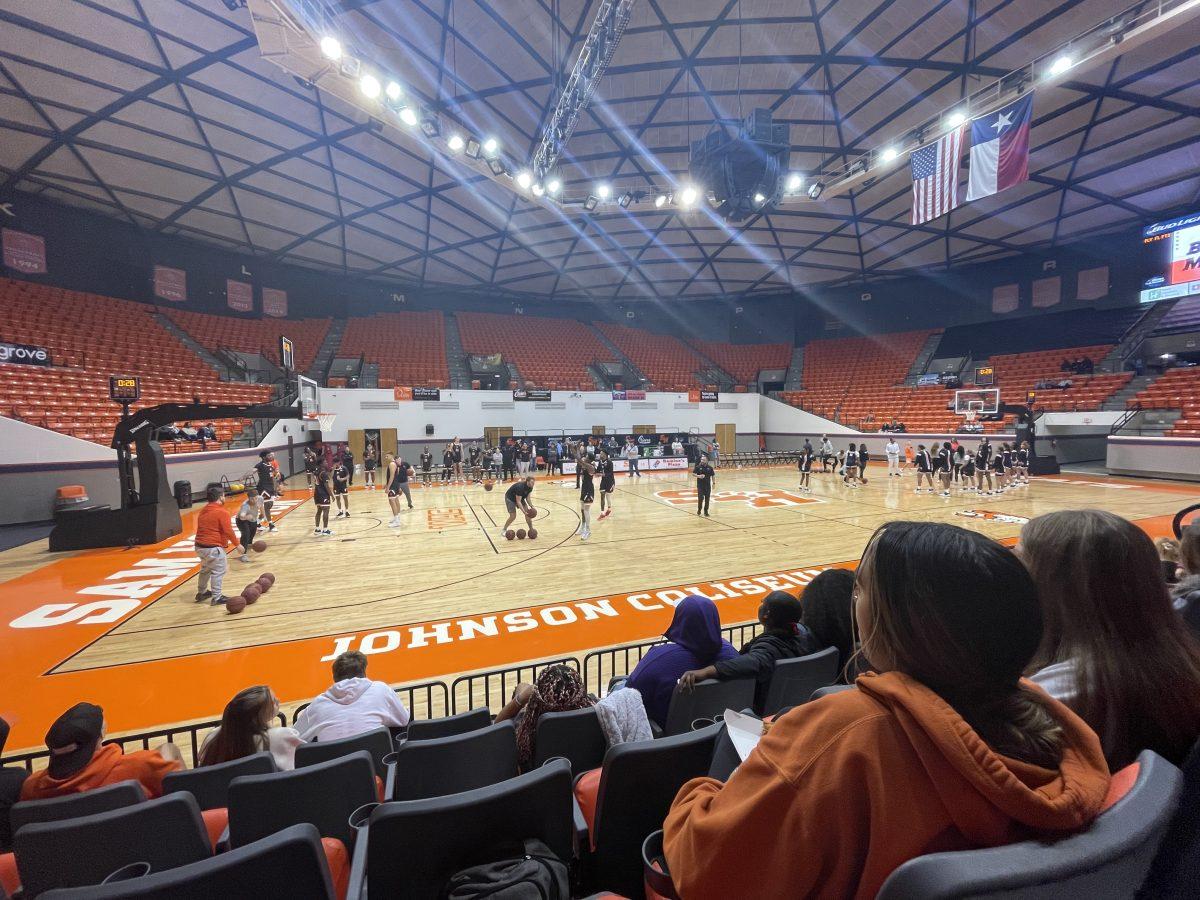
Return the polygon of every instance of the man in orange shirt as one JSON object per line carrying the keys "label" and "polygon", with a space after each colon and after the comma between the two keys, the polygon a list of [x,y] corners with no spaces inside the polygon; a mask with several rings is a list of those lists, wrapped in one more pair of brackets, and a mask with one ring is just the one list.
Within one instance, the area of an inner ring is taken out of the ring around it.
{"label": "man in orange shirt", "polygon": [[196,603],[211,598],[211,606],[226,603],[226,598],[222,593],[222,581],[228,570],[226,548],[236,546],[239,542],[232,529],[230,513],[223,507],[224,489],[219,485],[210,485],[206,491],[207,503],[198,515],[195,539],[195,549],[201,565],[197,588]]}
{"label": "man in orange shirt", "polygon": [[45,799],[79,793],[122,781],[134,780],[140,783],[149,798],[162,796],[162,779],[166,774],[184,768],[181,754],[174,744],[167,743],[155,750],[143,750],[125,754],[118,744],[103,745],[104,721],[102,708],[91,703],[79,703],[60,716],[52,725],[46,735],[46,744],[52,754],[47,769],[34,773],[23,782],[21,800]]}

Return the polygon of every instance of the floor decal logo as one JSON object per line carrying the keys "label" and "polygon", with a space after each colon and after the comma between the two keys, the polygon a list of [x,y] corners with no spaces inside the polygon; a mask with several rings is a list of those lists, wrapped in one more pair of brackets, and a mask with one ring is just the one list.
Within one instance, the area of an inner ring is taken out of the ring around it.
{"label": "floor decal logo", "polygon": [[[758,509],[785,507],[793,507],[824,502],[818,498],[801,496],[782,489],[766,489],[768,490],[732,491],[713,491],[712,500],[718,502],[741,502]],[[699,495],[695,489],[684,490],[669,490],[656,492],[657,497],[675,506],[694,506]]]}
{"label": "floor decal logo", "polygon": [[992,521],[1008,524],[1014,524],[1023,525],[1029,522],[1028,518],[1016,515],[1008,514],[985,510],[963,510],[955,512],[956,516]]}

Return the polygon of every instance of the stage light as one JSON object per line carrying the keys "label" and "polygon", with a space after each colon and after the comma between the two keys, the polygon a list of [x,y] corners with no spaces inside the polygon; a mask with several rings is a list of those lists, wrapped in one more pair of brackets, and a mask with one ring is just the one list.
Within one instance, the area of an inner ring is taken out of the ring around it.
{"label": "stage light", "polygon": [[359,88],[362,94],[370,99],[374,99],[379,96],[381,89],[381,85],[377,78],[370,74],[364,74],[359,82]]}
{"label": "stage light", "polygon": [[900,156],[899,152],[895,147],[889,146],[882,151],[881,158],[884,163],[889,163],[894,161]]}
{"label": "stage light", "polygon": [[657,194],[654,200],[654,206],[657,208],[662,208],[666,204],[667,200],[667,195],[663,194]]}
{"label": "stage light", "polygon": [[583,208],[588,211],[591,211],[595,210],[598,204],[599,200],[595,195],[589,195],[583,202]]}
{"label": "stage light", "polygon": [[820,182],[814,182],[808,189],[807,193],[811,200],[818,200],[822,193],[823,189],[823,184]]}
{"label": "stage light", "polygon": [[562,189],[562,181],[556,177],[551,179],[546,186],[546,191],[552,195],[557,195]]}
{"label": "stage light", "polygon": [[497,156],[487,160],[487,163],[493,175],[498,176],[506,174],[507,170],[503,159]]}
{"label": "stage light", "polygon": [[761,192],[755,192],[753,199],[755,203],[760,205],[766,202],[766,197]]}
{"label": "stage light", "polygon": [[532,192],[536,197],[541,197],[545,194],[545,190],[542,184],[539,182],[533,184],[532,188]]}
{"label": "stage light", "polygon": [[1075,60],[1068,54],[1064,53],[1056,58],[1051,65],[1049,72],[1052,77],[1060,75],[1066,72],[1075,64]]}
{"label": "stage light", "polygon": [[618,205],[623,208],[627,209],[630,205],[633,199],[632,193],[627,191],[620,196],[618,200]]}
{"label": "stage light", "polygon": [[448,140],[448,145],[451,150],[457,152],[464,150],[464,140],[460,135],[454,134]]}
{"label": "stage light", "polygon": [[524,190],[529,189],[532,183],[532,174],[527,170],[522,170],[517,174],[516,179],[519,186]]}
{"label": "stage light", "polygon": [[499,142],[493,137],[489,137],[483,142],[482,147],[483,151],[489,158],[496,155],[499,149]]}
{"label": "stage light", "polygon": [[386,97],[394,103],[400,100],[403,94],[402,88],[399,83],[393,80],[389,80],[386,86],[385,91]]}
{"label": "stage light", "polygon": [[415,112],[409,107],[405,107],[400,110],[399,115],[402,121],[407,125],[412,126],[416,125],[418,120]]}
{"label": "stage light", "polygon": [[465,152],[468,157],[474,159],[478,159],[481,151],[481,144],[476,138],[467,138],[465,145]]}
{"label": "stage light", "polygon": [[792,192],[796,192],[800,190],[803,184],[803,177],[798,173],[792,172],[788,177],[785,186],[787,191]]}
{"label": "stage light", "polygon": [[685,207],[689,207],[696,203],[699,198],[699,191],[694,187],[689,185],[683,188],[678,197],[681,206]]}
{"label": "stage light", "polygon": [[966,115],[960,110],[955,110],[946,117],[945,126],[949,129],[954,129],[959,127],[966,122]]}
{"label": "stage light", "polygon": [[607,200],[611,194],[611,187],[606,183],[599,183],[595,189],[596,196],[603,200]]}
{"label": "stage light", "polygon": [[332,36],[327,36],[321,39],[320,44],[321,53],[327,58],[331,60],[336,61],[342,57],[342,47],[339,40]]}

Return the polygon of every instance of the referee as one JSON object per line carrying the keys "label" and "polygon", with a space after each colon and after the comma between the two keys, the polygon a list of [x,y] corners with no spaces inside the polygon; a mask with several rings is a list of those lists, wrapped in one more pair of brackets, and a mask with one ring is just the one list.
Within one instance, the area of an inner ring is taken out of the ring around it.
{"label": "referee", "polygon": [[708,461],[707,455],[701,454],[693,472],[697,482],[697,515],[709,516],[709,504],[711,495],[712,483],[715,477],[715,471]]}

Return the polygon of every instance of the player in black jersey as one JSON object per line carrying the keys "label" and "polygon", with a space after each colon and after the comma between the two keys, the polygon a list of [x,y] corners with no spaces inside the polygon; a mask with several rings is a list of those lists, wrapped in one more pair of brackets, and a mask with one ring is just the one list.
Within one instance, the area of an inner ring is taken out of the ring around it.
{"label": "player in black jersey", "polygon": [[915,493],[922,493],[921,483],[924,479],[928,484],[928,493],[934,493],[933,478],[933,461],[930,453],[923,444],[919,444],[914,459],[917,477]]}
{"label": "player in black jersey", "polygon": [[329,514],[332,492],[329,470],[323,466],[318,470],[313,490],[313,496],[315,509],[314,536],[327,536],[333,534],[329,527]]}
{"label": "player in black jersey", "polygon": [[712,485],[715,478],[715,471],[708,461],[707,455],[701,454],[697,463],[693,470],[693,474],[696,479],[697,487],[697,515],[709,516],[709,505],[711,497]]}
{"label": "player in black jersey", "polygon": [[428,446],[425,446],[422,453],[419,456],[419,461],[421,473],[422,483],[427,487],[431,485],[432,477],[432,467],[433,457],[429,450]]}
{"label": "player in black jersey", "polygon": [[501,529],[501,535],[504,536],[520,510],[525,516],[528,527],[532,527],[532,519],[536,514],[529,500],[530,496],[535,484],[534,476],[528,476],[512,484],[505,493],[505,502],[508,516],[504,525]]}
{"label": "player in black jersey", "polygon": [[953,455],[950,442],[945,441],[939,449],[934,465],[938,472],[942,487],[941,496],[946,497],[950,496],[950,486],[953,475]]}
{"label": "player in black jersey", "polygon": [[590,537],[590,513],[595,491],[593,479],[595,468],[593,460],[586,455],[581,448],[577,462],[577,479],[580,491],[579,495],[581,522],[579,532],[581,541],[587,541]]}
{"label": "player in black jersey", "polygon": [[1018,480],[1020,484],[1027,485],[1029,482],[1029,468],[1030,446],[1028,442],[1022,442],[1016,451],[1014,463]]}
{"label": "player in black jersey", "polygon": [[601,476],[600,485],[600,497],[601,513],[598,520],[606,518],[612,514],[612,496],[615,486],[614,465],[606,450],[600,450],[597,462],[597,469]]}
{"label": "player in black jersey", "polygon": [[810,479],[814,455],[812,446],[806,442],[806,444],[798,460],[798,467],[800,479],[799,490],[802,492],[811,492]]}
{"label": "player in black jersey", "polygon": [[378,460],[374,444],[368,443],[365,448],[364,453],[364,460],[363,464],[365,489],[369,491],[376,491],[376,471],[378,467]]}
{"label": "player in black jersey", "polygon": [[469,464],[470,470],[469,477],[471,481],[478,482],[482,480],[481,454],[480,448],[476,442],[472,442],[469,448]]}
{"label": "player in black jersey", "polygon": [[443,452],[443,461],[441,475],[441,480],[444,485],[449,485],[455,471],[455,462],[453,444],[447,444]]}
{"label": "player in black jersey", "polygon": [[387,526],[392,527],[398,527],[402,524],[400,518],[400,496],[404,495],[409,509],[413,508],[408,481],[414,472],[404,459],[388,454],[386,458],[387,462],[385,473],[388,500],[393,516]]}
{"label": "player in black jersey", "polygon": [[860,483],[864,485],[868,483],[866,476],[866,470],[869,459],[869,454],[865,443],[860,443],[858,450],[858,476]]}
{"label": "player in black jersey", "polygon": [[308,445],[306,445],[303,452],[304,465],[307,485],[311,488],[312,487],[319,468],[319,461],[316,452]]}
{"label": "player in black jersey", "polygon": [[[992,449],[987,438],[983,438],[977,448],[974,455],[976,486],[976,493],[985,493],[990,496],[993,492],[992,475],[990,469],[992,458]],[[986,478],[987,490],[983,492],[983,485]]]}
{"label": "player in black jersey", "polygon": [[843,460],[843,483],[853,487],[859,486],[858,477],[858,457],[857,448],[855,443],[850,443],[847,451]]}
{"label": "player in black jersey", "polygon": [[1009,463],[1011,460],[1011,451],[1007,443],[1002,443],[999,452],[993,456],[991,467],[996,479],[996,493],[1003,493],[1007,488],[1007,472]]}
{"label": "player in black jersey", "polygon": [[336,518],[350,517],[348,492],[350,480],[349,470],[344,462],[338,461],[331,473],[334,498],[338,511]]}
{"label": "player in black jersey", "polygon": [[463,451],[460,438],[456,436],[451,443],[450,449],[452,455],[453,473],[455,481],[465,481],[463,474]]}
{"label": "player in black jersey", "polygon": [[274,454],[268,451],[261,451],[260,456],[260,462],[254,465],[257,480],[256,489],[263,501],[263,514],[269,531],[273,532],[277,530],[275,525],[271,518],[271,511],[277,487],[275,479],[276,470],[272,463],[274,459]]}
{"label": "player in black jersey", "polygon": [[[963,488],[966,492],[974,492],[976,489],[973,485],[976,473],[975,458],[973,454],[969,453],[964,453],[964,461],[962,465],[961,473]],[[960,453],[964,448],[960,445]]]}

